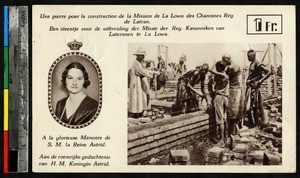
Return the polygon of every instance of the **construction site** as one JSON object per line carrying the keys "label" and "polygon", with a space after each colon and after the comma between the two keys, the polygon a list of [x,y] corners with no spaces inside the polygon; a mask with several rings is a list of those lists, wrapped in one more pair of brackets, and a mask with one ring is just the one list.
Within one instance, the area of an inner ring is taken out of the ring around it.
{"label": "construction site", "polygon": [[[157,66],[158,61],[154,58],[161,57],[164,61],[166,66],[165,79],[165,83],[158,85],[159,75],[148,81],[151,89],[150,105],[151,109],[144,113],[142,117],[138,118],[133,118],[128,115],[128,164],[131,165],[282,165],[282,100],[282,59],[281,44],[270,43],[260,45],[261,48],[255,49],[257,54],[257,59],[266,66],[272,73],[270,77],[262,83],[261,90],[263,95],[264,117],[266,118],[264,127],[258,128],[259,127],[250,128],[243,124],[238,130],[238,134],[228,136],[226,147],[221,147],[212,140],[212,137],[219,134],[216,130],[216,123],[213,108],[204,100],[199,100],[199,106],[200,110],[193,112],[181,114],[174,114],[172,108],[176,100],[178,77],[177,72],[178,60],[180,56],[187,55],[186,65],[190,62],[189,57],[189,53],[185,51],[180,51],[181,55],[174,59],[170,54],[172,45],[160,44],[153,45],[153,58],[147,61],[147,66],[148,70],[159,70]],[[249,44],[245,44],[246,47],[237,50],[243,58],[239,58],[239,65],[242,70],[243,83],[247,79],[248,73],[249,62],[246,55],[247,51],[253,47]],[[210,69],[213,69],[215,61],[221,60],[221,57],[210,59]],[[209,87],[208,84],[211,73],[205,76],[205,87]],[[187,71],[196,67],[193,64],[189,64]],[[202,86],[196,84],[195,88],[200,91]],[[245,116],[243,120],[245,124],[249,118]],[[224,51],[228,51],[229,47],[225,47]],[[128,94],[130,89],[128,84]],[[208,102],[212,99],[208,97]],[[213,44],[209,46],[218,46]],[[130,71],[130,63],[128,69]]]}

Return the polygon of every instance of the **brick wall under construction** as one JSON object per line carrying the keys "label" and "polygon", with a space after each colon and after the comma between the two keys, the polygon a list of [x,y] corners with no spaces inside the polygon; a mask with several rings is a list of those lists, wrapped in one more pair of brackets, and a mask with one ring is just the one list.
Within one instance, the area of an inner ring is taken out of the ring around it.
{"label": "brick wall under construction", "polygon": [[201,111],[197,112],[176,116],[168,119],[165,119],[160,122],[149,123],[149,124],[140,126],[140,127],[129,128],[128,133],[128,164],[134,164],[139,161],[143,160],[156,155],[162,152],[168,151],[173,148],[191,141],[195,139],[207,138],[207,136],[215,130],[213,121],[209,118],[212,118],[207,114]]}

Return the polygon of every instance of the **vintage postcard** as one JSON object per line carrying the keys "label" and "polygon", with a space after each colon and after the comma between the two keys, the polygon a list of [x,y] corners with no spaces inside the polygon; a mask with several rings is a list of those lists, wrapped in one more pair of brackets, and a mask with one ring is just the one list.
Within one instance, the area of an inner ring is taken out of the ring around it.
{"label": "vintage postcard", "polygon": [[296,107],[295,6],[153,6],[71,5],[34,5],[32,17],[32,158],[33,172],[232,172],[296,172]]}

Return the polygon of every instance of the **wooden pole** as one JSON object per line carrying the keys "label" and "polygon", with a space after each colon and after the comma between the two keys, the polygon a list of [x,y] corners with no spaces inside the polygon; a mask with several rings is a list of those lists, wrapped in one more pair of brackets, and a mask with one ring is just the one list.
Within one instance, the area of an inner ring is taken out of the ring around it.
{"label": "wooden pole", "polygon": [[166,45],[166,68],[168,65],[168,47]]}
{"label": "wooden pole", "polygon": [[[268,68],[271,72],[271,68],[272,62],[270,61],[274,60],[274,47],[272,43],[267,44],[269,45],[269,55],[268,64]],[[267,80],[267,86],[268,92],[268,96],[272,95],[273,90],[272,92],[271,88],[272,84],[271,83],[271,78],[270,76]]]}
{"label": "wooden pole", "polygon": [[154,75],[154,80],[155,84],[154,86],[155,88],[154,87],[155,91],[155,97],[153,98],[157,99],[157,75]]}
{"label": "wooden pole", "polygon": [[275,46],[277,44],[273,44],[274,48],[274,64],[273,79],[273,91],[276,96],[277,94],[277,60]]}

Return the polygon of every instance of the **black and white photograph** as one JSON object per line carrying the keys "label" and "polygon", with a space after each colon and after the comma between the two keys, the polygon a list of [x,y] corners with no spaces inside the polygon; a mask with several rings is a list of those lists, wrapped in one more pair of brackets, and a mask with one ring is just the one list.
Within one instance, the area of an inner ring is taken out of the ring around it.
{"label": "black and white photograph", "polygon": [[282,60],[282,43],[250,43],[246,44],[214,43],[185,43],[128,43],[128,155],[127,160],[129,165],[282,165],[282,159]]}
{"label": "black and white photograph", "polygon": [[76,51],[80,49],[82,43],[75,40],[67,44],[71,50],[75,50],[75,52],[70,52],[62,55],[53,63],[49,72],[49,89],[49,109],[54,119],[63,126],[70,128],[80,128],[90,125],[97,117],[101,109],[102,101],[102,78],[100,69],[96,62],[91,57],[86,54]]}

